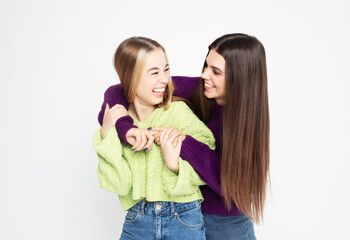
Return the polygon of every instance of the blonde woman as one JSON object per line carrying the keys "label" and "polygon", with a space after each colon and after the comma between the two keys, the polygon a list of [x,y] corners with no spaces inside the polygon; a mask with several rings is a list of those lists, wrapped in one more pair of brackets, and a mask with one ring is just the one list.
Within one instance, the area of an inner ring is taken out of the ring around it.
{"label": "blonde woman", "polygon": [[[107,102],[103,107],[103,116],[102,127],[95,132],[93,146],[99,158],[98,175],[101,187],[111,192],[118,194],[123,209],[128,211],[123,227],[123,231],[120,239],[192,239],[205,239],[203,216],[200,209],[200,203],[203,199],[199,187],[203,182],[188,162],[179,158],[182,142],[188,135],[213,149],[215,148],[215,140],[210,130],[196,117],[185,103],[181,101],[174,101],[172,94],[174,90],[170,76],[168,62],[164,48],[160,44],[153,40],[141,37],[133,37],[122,42],[116,50],[114,58],[114,65],[120,79],[128,105],[129,112],[112,102]],[[164,126],[165,130],[159,136],[159,145],[153,144],[140,151],[131,148],[120,141],[115,126],[116,122],[120,117],[130,115],[134,124],[139,128],[134,131],[143,131],[150,140],[155,133],[146,129],[155,126]],[[113,96],[114,92],[112,87],[106,91],[105,96]]]}

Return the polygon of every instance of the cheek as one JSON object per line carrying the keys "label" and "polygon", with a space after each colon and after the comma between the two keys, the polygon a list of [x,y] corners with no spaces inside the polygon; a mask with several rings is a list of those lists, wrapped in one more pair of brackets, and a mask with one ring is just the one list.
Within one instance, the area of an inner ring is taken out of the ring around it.
{"label": "cheek", "polygon": [[217,90],[221,93],[225,93],[226,89],[226,88],[225,84],[226,86],[225,79],[223,78],[220,78],[216,79],[216,80],[214,84],[217,86]]}
{"label": "cheek", "polygon": [[225,94],[226,90],[226,84],[224,80],[223,81],[221,85],[220,92],[224,94]]}

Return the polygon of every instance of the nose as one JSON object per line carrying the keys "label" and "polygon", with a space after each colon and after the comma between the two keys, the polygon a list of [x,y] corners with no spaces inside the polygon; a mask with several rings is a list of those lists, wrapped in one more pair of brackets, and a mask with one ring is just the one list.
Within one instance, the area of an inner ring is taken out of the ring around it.
{"label": "nose", "polygon": [[205,79],[209,79],[208,69],[206,68],[204,68],[204,70],[201,75],[201,78]]}
{"label": "nose", "polygon": [[165,73],[164,73],[160,75],[160,79],[159,82],[163,83],[168,84],[169,80],[169,75]]}

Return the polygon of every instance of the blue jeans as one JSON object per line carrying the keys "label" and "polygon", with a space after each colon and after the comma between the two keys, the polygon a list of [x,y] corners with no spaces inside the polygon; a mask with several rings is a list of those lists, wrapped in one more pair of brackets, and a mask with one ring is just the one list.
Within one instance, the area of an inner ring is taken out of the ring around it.
{"label": "blue jeans", "polygon": [[232,216],[221,216],[209,214],[203,214],[205,223],[206,237],[207,240],[248,240],[256,240],[254,229],[254,225],[250,219],[244,215]]}
{"label": "blue jeans", "polygon": [[204,223],[203,216],[201,212],[199,201],[195,201],[186,203],[164,202],[154,202],[140,201],[129,210],[126,215],[120,240],[130,239],[137,240],[164,240],[162,239],[171,240],[205,240]]}

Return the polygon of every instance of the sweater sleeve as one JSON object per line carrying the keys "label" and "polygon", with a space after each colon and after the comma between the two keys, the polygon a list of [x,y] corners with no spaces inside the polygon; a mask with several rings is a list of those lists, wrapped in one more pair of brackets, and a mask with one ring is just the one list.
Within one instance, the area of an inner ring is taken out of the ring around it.
{"label": "sweater sleeve", "polygon": [[[122,87],[121,84],[117,84],[110,87],[105,91],[104,97],[104,101],[101,107],[101,110],[98,115],[98,120],[101,126],[102,126],[104,113],[106,106],[107,102],[111,108],[113,106],[116,104],[120,104],[123,105],[127,110],[128,108],[128,104],[125,98],[124,92]],[[135,128],[137,127],[133,125],[133,119],[129,116],[124,116],[117,121],[115,126],[119,137],[122,142],[126,145],[128,146],[129,144],[126,139],[126,134],[131,128]]]}
{"label": "sweater sleeve", "polygon": [[191,77],[177,76],[173,76],[172,78],[174,86],[175,86],[174,96],[175,96],[187,99],[191,96],[198,87],[200,83],[200,78],[198,77]]}
{"label": "sweater sleeve", "polygon": [[205,184],[200,178],[189,163],[179,158],[179,172],[178,174],[170,170],[165,166],[164,167],[162,177],[163,182],[165,191],[171,196],[188,195],[192,194],[198,191],[198,186]]}
{"label": "sweater sleeve", "polygon": [[106,132],[103,140],[100,135],[100,128],[95,131],[93,139],[93,147],[97,154],[99,160],[98,169],[98,177],[100,184],[100,186],[108,191],[115,193],[121,196],[126,196],[132,187],[132,174],[128,162],[123,158],[122,153],[122,147],[120,141],[116,132],[115,128],[111,128],[110,130]]}
{"label": "sweater sleeve", "polygon": [[181,151],[179,156],[189,162],[196,171],[203,181],[213,190],[218,194],[222,196],[220,175],[221,173],[220,169],[221,161],[221,156],[215,151],[211,149],[206,145],[190,136],[187,135],[185,140],[183,141]]}

